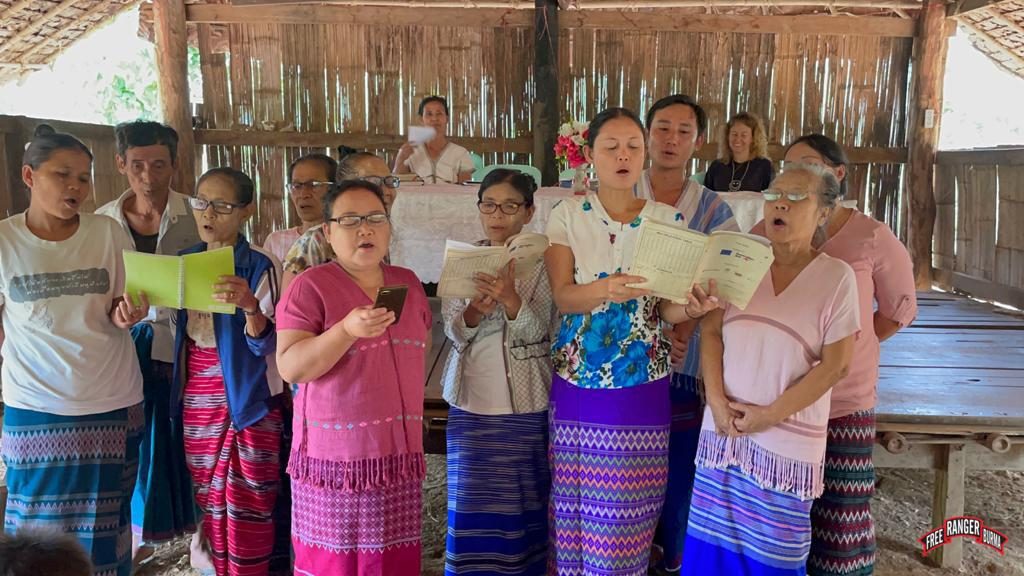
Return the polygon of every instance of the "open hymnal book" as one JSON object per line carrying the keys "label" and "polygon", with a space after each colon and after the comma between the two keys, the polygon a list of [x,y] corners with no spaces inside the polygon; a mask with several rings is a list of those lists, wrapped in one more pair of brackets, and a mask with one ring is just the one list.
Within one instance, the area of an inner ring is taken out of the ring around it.
{"label": "open hymnal book", "polygon": [[735,232],[718,231],[709,235],[651,220],[646,218],[641,224],[635,250],[628,273],[644,277],[647,281],[633,286],[648,289],[656,296],[680,303],[685,303],[693,284],[698,283],[707,291],[710,280],[715,279],[719,298],[741,309],[745,308],[773,262],[774,256],[768,240],[763,237]]}
{"label": "open hymnal book", "polygon": [[542,259],[550,243],[545,235],[534,233],[522,233],[508,239],[504,246],[479,246],[450,240],[446,241],[444,261],[437,293],[441,298],[471,298],[477,295],[476,285],[474,279],[475,273],[484,273],[495,277],[510,260],[515,260],[516,279],[523,280],[531,273],[534,265]]}
{"label": "open hymnal book", "polygon": [[228,247],[181,256],[151,254],[125,250],[123,254],[126,277],[126,292],[134,298],[139,291],[146,293],[150,305],[178,309],[187,309],[205,312],[234,314],[236,305],[219,302],[213,299],[214,292],[213,285],[218,284],[220,276],[233,276],[235,272],[233,247]]}

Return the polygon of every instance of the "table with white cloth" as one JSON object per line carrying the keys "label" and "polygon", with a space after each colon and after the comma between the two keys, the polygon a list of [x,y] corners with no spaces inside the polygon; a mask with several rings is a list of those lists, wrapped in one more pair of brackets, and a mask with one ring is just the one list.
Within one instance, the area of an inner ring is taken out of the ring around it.
{"label": "table with white cloth", "polygon": [[[478,185],[432,184],[417,184],[403,183],[391,211],[393,237],[391,249],[391,262],[396,265],[412,269],[423,283],[435,283],[439,281],[443,263],[445,244],[447,239],[470,243],[484,239],[476,204]],[[761,219],[763,199],[759,192],[733,192],[720,195],[731,207],[742,230],[747,231]],[[559,200],[572,196],[570,188],[544,187],[537,191],[534,198],[536,210],[531,222],[525,227],[525,231],[544,233],[551,210]]]}

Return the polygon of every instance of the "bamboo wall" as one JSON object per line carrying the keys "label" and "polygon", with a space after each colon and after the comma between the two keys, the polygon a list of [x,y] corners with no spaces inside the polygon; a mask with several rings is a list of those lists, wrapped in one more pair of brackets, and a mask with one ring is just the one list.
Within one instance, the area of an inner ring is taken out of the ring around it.
{"label": "bamboo wall", "polygon": [[[204,86],[202,118],[205,128],[398,135],[416,120],[416,107],[422,96],[444,94],[452,105],[450,135],[490,139],[477,150],[487,162],[530,163],[529,154],[508,152],[509,141],[530,139],[534,32],[527,28],[488,28],[334,25],[198,24]],[[559,38],[560,79],[566,118],[585,120],[604,107],[622,104],[643,114],[656,97],[679,91],[696,96],[711,116],[710,140],[718,141],[723,122],[732,114],[749,108],[766,118],[770,143],[785,143],[805,132],[822,131],[851,148],[904,148],[911,38],[782,34],[695,33],[568,29]],[[257,241],[273,230],[292,224],[283,188],[287,163],[308,149],[261,146],[203,146],[205,166],[230,164],[250,172],[259,183],[260,207],[254,228]],[[899,229],[902,163],[854,165],[850,174],[851,193],[875,215]],[[393,157],[396,147],[374,151]]]}
{"label": "bamboo wall", "polygon": [[1024,228],[1021,224],[1024,220],[1024,150],[979,150],[959,152],[940,152],[937,159],[936,174],[936,202],[937,208],[933,246],[933,267],[940,271],[938,278],[950,287],[964,290],[977,296],[1024,308]]}
{"label": "bamboo wall", "polygon": [[0,218],[9,216],[25,210],[28,205],[28,192],[21,179],[22,158],[26,144],[30,141],[36,126],[41,123],[49,124],[59,131],[71,133],[84,142],[93,152],[93,193],[83,206],[83,210],[90,212],[109,201],[118,197],[128,186],[127,179],[118,172],[115,159],[116,149],[113,127],[109,126],[19,117],[0,116],[0,174],[7,176],[0,179]]}

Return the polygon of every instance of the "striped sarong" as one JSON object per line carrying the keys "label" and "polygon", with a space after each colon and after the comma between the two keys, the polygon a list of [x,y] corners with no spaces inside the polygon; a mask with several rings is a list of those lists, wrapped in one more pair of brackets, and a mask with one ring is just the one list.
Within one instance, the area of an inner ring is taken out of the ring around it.
{"label": "striped sarong", "polygon": [[695,478],[681,572],[685,574],[708,574],[736,576],[803,576],[811,542],[810,515],[811,500],[801,501],[796,495],[762,488],[736,467],[731,466],[725,469],[698,467]]}
{"label": "striped sarong", "polygon": [[143,424],[143,406],[139,405],[100,414],[81,416],[62,416],[6,406],[3,425],[2,455],[7,467],[8,494],[4,527],[10,534],[25,526],[63,531],[77,538],[91,558],[96,576],[129,576],[132,570],[130,504],[137,473],[139,437]]}
{"label": "striped sarong", "polygon": [[275,407],[260,421],[239,432],[232,424],[217,350],[190,345],[188,351],[188,380],[184,393],[182,418],[184,427],[186,458],[195,488],[196,501],[203,511],[203,535],[208,541],[217,576],[267,575],[274,541],[274,526],[272,518],[279,482],[279,455],[282,427],[281,408]]}
{"label": "striped sarong", "polygon": [[701,383],[694,377],[674,372],[670,389],[671,411],[671,431],[669,443],[669,466],[668,487],[655,542],[662,548],[662,558],[658,567],[673,572],[678,571],[681,565],[695,471],[695,461],[703,417],[704,407],[700,394]]}
{"label": "striped sarong", "polygon": [[143,376],[145,423],[142,431],[139,452],[139,471],[131,506],[133,531],[146,543],[151,544],[169,541],[187,532],[195,532],[196,516],[190,475],[185,462],[183,433],[179,421],[171,421],[170,405],[173,364],[151,360],[153,329],[150,324],[140,323],[132,327],[132,335]]}
{"label": "striped sarong", "polygon": [[550,486],[550,475],[547,458],[547,412],[512,415],[478,415],[452,407],[449,411],[447,431],[448,521],[445,569],[446,576],[492,576],[512,574],[523,576],[541,576],[545,573],[548,542],[547,509]]}
{"label": "striped sarong", "polygon": [[553,380],[550,419],[550,455],[552,474],[552,489],[549,510],[553,544],[548,573],[559,576],[642,576],[647,573],[654,532],[662,508],[668,476],[668,450],[670,419],[668,396],[669,378],[621,389],[587,389],[574,386],[555,374]]}
{"label": "striped sarong", "polygon": [[824,492],[814,503],[811,512],[813,537],[808,565],[808,573],[817,576],[868,576],[873,574],[876,552],[875,534],[870,504],[875,488],[875,473],[872,456],[875,439],[875,415],[873,411],[864,411],[829,420],[825,461]]}

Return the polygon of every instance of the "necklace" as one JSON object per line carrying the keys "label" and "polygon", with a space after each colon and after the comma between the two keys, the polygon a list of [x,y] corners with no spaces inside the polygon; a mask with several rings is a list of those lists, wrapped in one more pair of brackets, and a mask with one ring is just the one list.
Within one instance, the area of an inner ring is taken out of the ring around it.
{"label": "necklace", "polygon": [[731,178],[729,184],[729,191],[733,192],[740,191],[742,187],[742,182],[746,175],[749,169],[749,161],[742,163],[745,167],[743,172],[739,179],[736,178],[737,163],[733,162],[729,162],[732,168]]}

